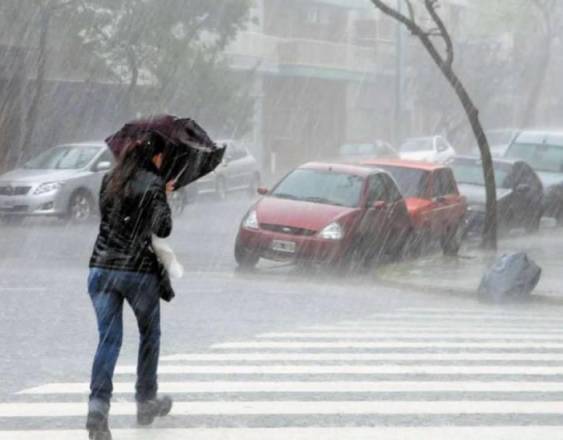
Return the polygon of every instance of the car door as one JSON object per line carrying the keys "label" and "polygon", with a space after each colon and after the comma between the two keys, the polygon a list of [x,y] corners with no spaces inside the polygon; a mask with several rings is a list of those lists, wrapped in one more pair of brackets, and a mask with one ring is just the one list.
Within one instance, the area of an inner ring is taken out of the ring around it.
{"label": "car door", "polygon": [[452,171],[448,168],[441,168],[434,171],[432,177],[432,209],[429,214],[432,234],[436,237],[440,237],[452,226],[457,226],[463,215],[464,208],[455,181]]}
{"label": "car door", "polygon": [[403,248],[409,238],[408,234],[412,231],[412,225],[405,201],[395,181],[388,175],[382,173],[381,177],[383,181],[385,189],[384,196],[384,200],[386,206],[384,222],[382,226],[382,230],[385,238],[383,246],[387,252],[392,255],[397,255]]}
{"label": "car door", "polygon": [[104,148],[102,153],[93,163],[90,168],[91,174],[88,179],[89,181],[88,188],[93,196],[97,199],[99,196],[101,185],[104,175],[109,171],[109,167],[102,170],[98,170],[99,164],[109,163],[110,168],[114,166],[115,160],[113,153],[108,149]]}
{"label": "car door", "polygon": [[447,160],[451,155],[452,153],[451,148],[447,142],[441,137],[436,137],[435,141],[436,157],[436,161],[439,162],[443,162]]}
{"label": "car door", "polygon": [[238,173],[236,178],[237,182],[237,186],[240,188],[248,188],[252,181],[254,174],[254,161],[252,157],[245,146],[240,143],[237,147],[237,161]]}
{"label": "car door", "polygon": [[372,253],[380,249],[384,239],[383,230],[385,226],[388,208],[385,201],[386,196],[385,192],[386,190],[384,181],[381,174],[375,174],[368,177],[366,182],[365,199],[362,217],[359,224],[357,238],[360,242],[356,244],[361,247],[363,252]]}
{"label": "car door", "polygon": [[230,189],[238,189],[244,186],[244,159],[245,153],[237,143],[233,143],[230,148],[229,155],[229,160],[227,166],[227,184]]}

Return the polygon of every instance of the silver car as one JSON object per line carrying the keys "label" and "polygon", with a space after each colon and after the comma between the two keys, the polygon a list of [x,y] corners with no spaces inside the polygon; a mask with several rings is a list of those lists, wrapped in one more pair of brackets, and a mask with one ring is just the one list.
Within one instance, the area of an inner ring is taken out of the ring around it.
{"label": "silver car", "polygon": [[197,186],[198,194],[215,193],[219,199],[225,199],[228,193],[232,191],[245,190],[249,191],[251,194],[255,194],[260,183],[261,177],[257,161],[243,144],[233,140],[221,140],[216,143],[219,145],[226,145],[226,150],[223,162],[216,170],[198,181]]}
{"label": "silver car", "polygon": [[42,153],[28,162],[23,166],[0,176],[0,218],[6,221],[17,221],[30,216],[49,216],[63,218],[76,222],[85,222],[97,211],[97,202],[99,190],[103,176],[113,165],[115,159],[105,143],[90,143],[58,145]]}

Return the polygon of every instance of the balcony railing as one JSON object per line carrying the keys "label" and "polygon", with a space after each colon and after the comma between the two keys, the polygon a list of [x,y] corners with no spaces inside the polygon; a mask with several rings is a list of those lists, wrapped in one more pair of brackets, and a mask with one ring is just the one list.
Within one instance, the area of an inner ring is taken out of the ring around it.
{"label": "balcony railing", "polygon": [[361,46],[350,44],[335,43],[317,40],[293,39],[285,39],[252,32],[244,32],[239,34],[237,40],[228,48],[227,53],[232,57],[246,57],[259,60],[263,62],[279,66],[298,66],[345,70],[358,73],[375,72],[387,69],[393,65],[394,47],[393,42],[379,41],[374,41],[372,47]]}

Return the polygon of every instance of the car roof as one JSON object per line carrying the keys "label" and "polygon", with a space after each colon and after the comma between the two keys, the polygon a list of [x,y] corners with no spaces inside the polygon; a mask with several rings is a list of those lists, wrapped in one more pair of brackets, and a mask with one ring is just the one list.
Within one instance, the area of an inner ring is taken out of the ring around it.
{"label": "car roof", "polygon": [[327,171],[333,171],[339,173],[356,175],[364,177],[374,174],[374,169],[366,167],[360,165],[350,164],[336,163],[314,162],[310,162],[302,165],[297,168],[300,169],[309,169]]}
{"label": "car roof", "polygon": [[107,147],[107,143],[100,141],[94,141],[90,142],[81,142],[73,143],[75,142],[68,143],[64,143],[56,145],[58,147],[75,147],[79,148],[94,147]]}
{"label": "car roof", "polygon": [[374,159],[372,160],[367,160],[360,163],[363,166],[375,167],[380,166],[391,166],[407,168],[423,170],[432,172],[439,169],[448,168],[445,165],[428,162],[418,161],[413,160],[395,159]]}
{"label": "car roof", "polygon": [[[524,162],[526,161],[516,158],[497,158],[492,158],[494,164],[500,164],[513,165],[519,162]],[[458,160],[463,161],[480,161],[482,160],[480,156],[472,155],[457,155],[453,157],[447,163]]]}
{"label": "car roof", "polygon": [[524,143],[530,142],[533,143],[546,143],[552,145],[557,145],[563,147],[563,131],[559,130],[525,130],[518,133],[514,140],[515,143],[519,142]]}
{"label": "car roof", "polygon": [[407,142],[413,141],[428,140],[432,140],[442,136],[436,135],[432,135],[434,136],[422,136],[412,137],[404,139],[403,144]]}

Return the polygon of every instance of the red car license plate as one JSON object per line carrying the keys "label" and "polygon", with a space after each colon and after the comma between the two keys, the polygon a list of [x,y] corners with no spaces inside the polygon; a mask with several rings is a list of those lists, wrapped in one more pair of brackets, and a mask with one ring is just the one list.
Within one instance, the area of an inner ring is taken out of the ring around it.
{"label": "red car license plate", "polygon": [[277,240],[273,240],[271,245],[271,249],[278,252],[291,253],[295,253],[296,249],[296,242]]}

